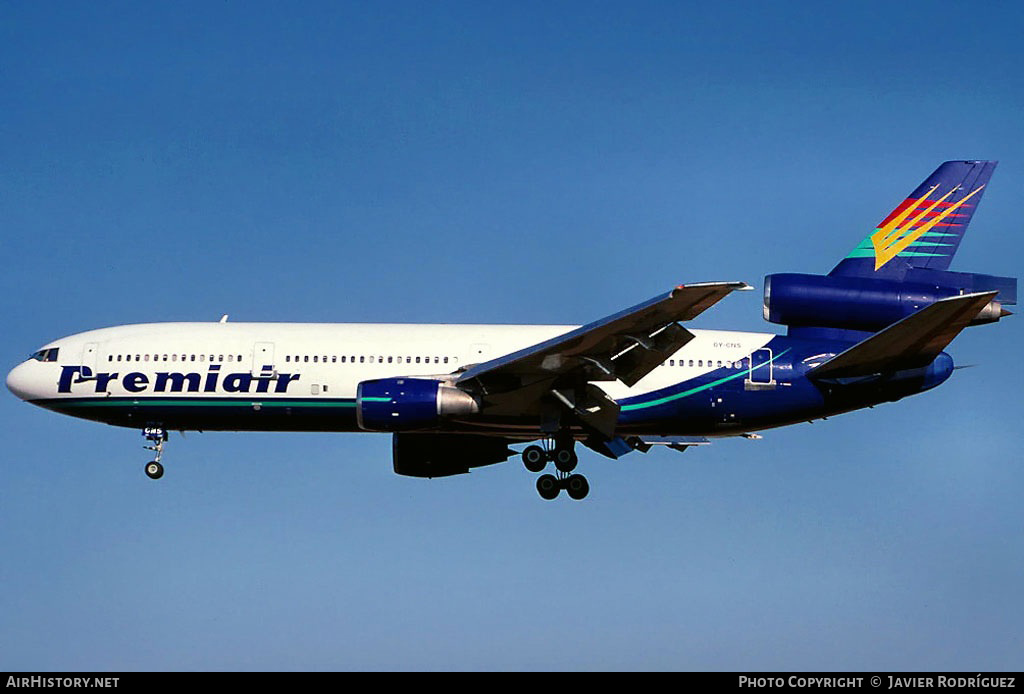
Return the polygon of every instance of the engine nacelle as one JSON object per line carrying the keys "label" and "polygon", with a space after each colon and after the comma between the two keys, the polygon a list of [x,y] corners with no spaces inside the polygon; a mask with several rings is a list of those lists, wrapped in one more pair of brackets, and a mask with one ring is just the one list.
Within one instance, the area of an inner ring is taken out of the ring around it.
{"label": "engine nacelle", "polygon": [[[764,303],[764,318],[771,322],[791,326],[814,326],[869,331],[877,331],[906,317],[940,299],[965,293],[963,288],[913,282],[842,276],[827,276],[785,273],[770,275],[765,278]],[[992,300],[978,315],[973,324],[997,321],[1004,313],[999,301]]]}
{"label": "engine nacelle", "polygon": [[509,441],[505,439],[472,435],[417,433],[395,433],[393,437],[393,469],[398,475],[429,478],[467,473],[471,468],[503,462],[517,452],[509,448]]}
{"label": "engine nacelle", "polygon": [[357,388],[356,407],[357,423],[360,428],[370,431],[410,431],[436,428],[444,417],[473,414],[479,411],[479,403],[473,396],[460,389],[437,380],[418,378],[388,378],[361,382]]}

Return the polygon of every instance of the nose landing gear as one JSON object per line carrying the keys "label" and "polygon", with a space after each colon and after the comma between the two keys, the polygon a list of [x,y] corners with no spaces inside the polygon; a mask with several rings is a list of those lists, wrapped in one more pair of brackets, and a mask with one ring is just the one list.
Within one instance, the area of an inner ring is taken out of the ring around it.
{"label": "nose landing gear", "polygon": [[164,446],[168,439],[168,435],[165,429],[155,427],[147,427],[142,433],[143,437],[154,444],[144,446],[145,449],[153,451],[157,454],[154,460],[146,464],[145,469],[146,475],[151,479],[160,479],[163,475],[164,469],[160,461],[163,451]]}

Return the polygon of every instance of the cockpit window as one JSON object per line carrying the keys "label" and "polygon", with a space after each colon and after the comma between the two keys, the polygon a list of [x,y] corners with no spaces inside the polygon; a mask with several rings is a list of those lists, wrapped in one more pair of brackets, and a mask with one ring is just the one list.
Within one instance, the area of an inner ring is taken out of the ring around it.
{"label": "cockpit window", "polygon": [[31,358],[43,362],[57,362],[58,356],[59,348],[50,348],[37,351],[31,355]]}

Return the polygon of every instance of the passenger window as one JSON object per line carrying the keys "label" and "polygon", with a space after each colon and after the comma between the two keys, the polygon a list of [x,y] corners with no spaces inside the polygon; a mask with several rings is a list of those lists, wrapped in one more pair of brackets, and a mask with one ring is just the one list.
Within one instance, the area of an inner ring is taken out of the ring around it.
{"label": "passenger window", "polygon": [[318,355],[314,355],[313,359],[314,363],[317,363],[319,358]]}
{"label": "passenger window", "polygon": [[365,363],[365,356],[360,356],[359,358],[359,362],[361,363]]}
{"label": "passenger window", "polygon": [[443,358],[443,363],[447,364],[448,362],[448,358],[447,356]]}

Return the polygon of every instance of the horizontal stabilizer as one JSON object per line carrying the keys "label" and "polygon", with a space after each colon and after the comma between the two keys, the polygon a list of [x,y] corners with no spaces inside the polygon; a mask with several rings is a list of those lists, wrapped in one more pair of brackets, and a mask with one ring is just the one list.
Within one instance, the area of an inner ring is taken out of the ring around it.
{"label": "horizontal stabilizer", "polygon": [[996,291],[951,297],[940,300],[869,337],[826,362],[808,371],[806,375],[810,378],[821,379],[858,377],[926,366],[933,361],[952,340],[977,317],[980,311],[997,295]]}

